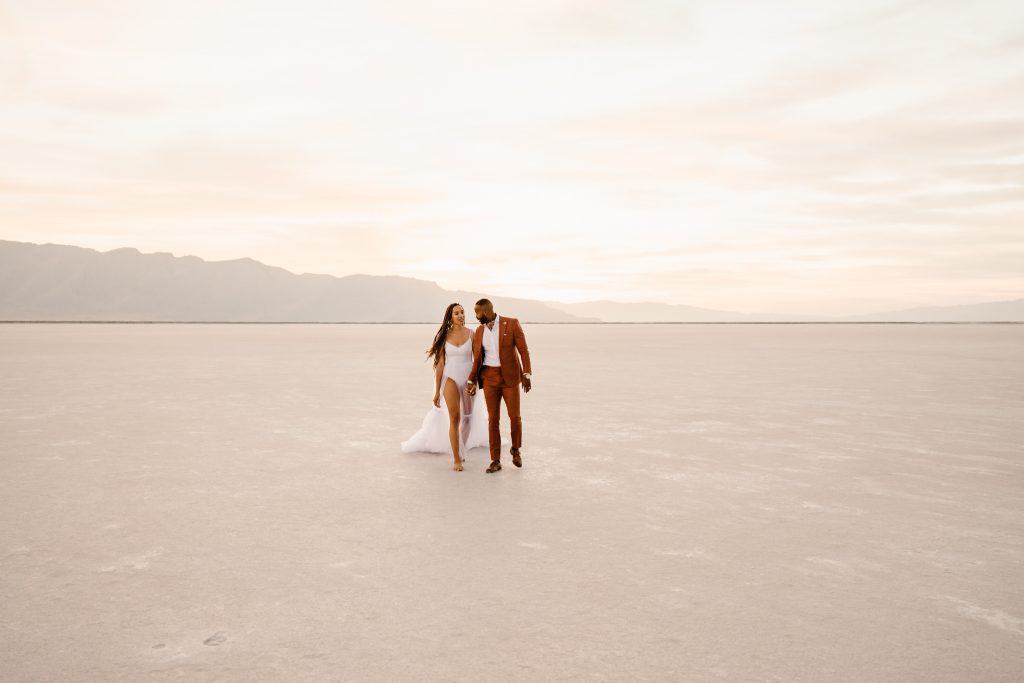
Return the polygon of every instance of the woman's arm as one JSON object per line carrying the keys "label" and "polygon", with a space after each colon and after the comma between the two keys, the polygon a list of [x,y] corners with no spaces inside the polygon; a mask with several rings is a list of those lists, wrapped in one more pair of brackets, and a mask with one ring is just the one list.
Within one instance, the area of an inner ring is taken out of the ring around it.
{"label": "woman's arm", "polygon": [[440,389],[441,379],[445,363],[445,352],[443,347],[439,356],[439,361],[435,369],[435,391],[432,401],[435,407],[440,407]]}
{"label": "woman's arm", "polygon": [[[476,383],[479,376],[479,372],[482,361],[482,331],[481,331],[479,340],[476,331],[474,331],[471,346],[474,357],[473,363],[467,383],[467,393],[474,396],[477,389]],[[477,330],[482,330],[482,324]]]}

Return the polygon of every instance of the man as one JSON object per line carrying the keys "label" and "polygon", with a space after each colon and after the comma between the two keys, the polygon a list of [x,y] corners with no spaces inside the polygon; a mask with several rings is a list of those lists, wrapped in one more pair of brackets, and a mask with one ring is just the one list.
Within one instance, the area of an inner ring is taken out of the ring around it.
{"label": "man", "polygon": [[522,423],[520,412],[519,383],[523,385],[524,391],[528,393],[531,389],[530,357],[524,333],[518,320],[514,318],[500,317],[494,312],[492,302],[487,299],[477,301],[474,309],[477,318],[481,323],[475,331],[473,343],[474,362],[467,384],[467,392],[474,396],[478,386],[482,386],[488,413],[489,442],[491,462],[485,472],[492,473],[501,469],[500,457],[501,445],[499,427],[500,401],[504,399],[511,425],[512,446],[510,451],[515,467],[521,467]]}

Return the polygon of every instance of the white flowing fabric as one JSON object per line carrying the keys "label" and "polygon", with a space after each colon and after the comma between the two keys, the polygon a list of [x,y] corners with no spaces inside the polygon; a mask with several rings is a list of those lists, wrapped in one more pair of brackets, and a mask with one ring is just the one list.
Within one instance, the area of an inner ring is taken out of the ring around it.
{"label": "white flowing fabric", "polygon": [[445,342],[445,364],[442,372],[441,383],[440,408],[431,405],[419,430],[400,445],[403,452],[428,452],[453,454],[449,437],[449,414],[444,394],[444,388],[449,377],[454,381],[459,392],[461,409],[460,433],[463,443],[461,456],[464,460],[468,449],[489,444],[486,411],[482,390],[478,390],[474,396],[470,396],[465,389],[473,364],[472,337],[460,346]]}

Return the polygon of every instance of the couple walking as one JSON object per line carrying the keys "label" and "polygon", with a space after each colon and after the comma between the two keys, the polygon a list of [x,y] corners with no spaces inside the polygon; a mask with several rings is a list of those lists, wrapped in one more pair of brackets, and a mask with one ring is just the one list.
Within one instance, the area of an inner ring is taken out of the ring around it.
{"label": "couple walking", "polygon": [[[465,311],[459,303],[450,304],[427,355],[433,358],[435,378],[434,408],[428,412],[420,429],[401,445],[403,451],[447,452],[453,454],[455,471],[463,471],[462,460],[467,449],[489,444],[491,462],[485,472],[492,473],[500,470],[501,441],[499,429],[500,403],[504,400],[511,426],[512,463],[521,468],[522,425],[519,386],[526,392],[531,390],[530,357],[523,329],[517,319],[497,315],[489,299],[480,299],[473,309],[480,324],[472,334],[465,325]],[[486,405],[487,419],[485,431],[480,397]]]}

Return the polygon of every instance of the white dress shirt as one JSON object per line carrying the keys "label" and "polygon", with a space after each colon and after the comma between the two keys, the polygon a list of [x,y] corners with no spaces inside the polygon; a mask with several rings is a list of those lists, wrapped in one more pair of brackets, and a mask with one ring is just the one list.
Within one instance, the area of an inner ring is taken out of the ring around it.
{"label": "white dress shirt", "polygon": [[489,329],[485,323],[484,327],[482,345],[484,353],[483,364],[486,366],[500,366],[499,341],[501,333],[500,324],[500,318],[496,315],[493,325],[493,329]]}

